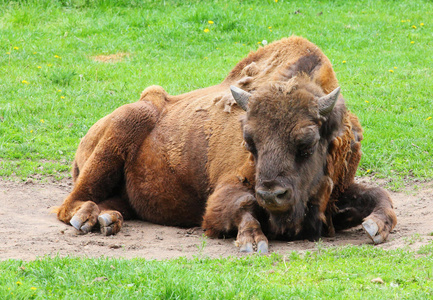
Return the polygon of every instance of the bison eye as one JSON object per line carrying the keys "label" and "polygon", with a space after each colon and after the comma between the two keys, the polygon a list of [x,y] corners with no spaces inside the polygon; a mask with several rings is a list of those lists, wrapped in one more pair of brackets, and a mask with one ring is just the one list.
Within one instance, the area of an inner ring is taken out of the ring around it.
{"label": "bison eye", "polygon": [[299,155],[303,158],[307,158],[309,157],[314,153],[315,147],[313,147],[306,149],[302,149],[299,153]]}
{"label": "bison eye", "polygon": [[298,148],[298,156],[301,158],[307,158],[314,154],[314,151],[315,153],[317,147],[317,143],[312,144],[314,145],[305,145]]}

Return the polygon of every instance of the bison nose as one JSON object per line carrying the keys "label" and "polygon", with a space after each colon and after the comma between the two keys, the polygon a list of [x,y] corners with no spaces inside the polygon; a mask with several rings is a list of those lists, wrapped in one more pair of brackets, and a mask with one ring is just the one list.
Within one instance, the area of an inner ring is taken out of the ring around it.
{"label": "bison nose", "polygon": [[262,199],[265,204],[268,205],[278,205],[276,206],[283,204],[282,202],[291,198],[292,194],[290,189],[278,188],[272,190],[260,189],[260,188],[256,190],[256,192],[257,196]]}

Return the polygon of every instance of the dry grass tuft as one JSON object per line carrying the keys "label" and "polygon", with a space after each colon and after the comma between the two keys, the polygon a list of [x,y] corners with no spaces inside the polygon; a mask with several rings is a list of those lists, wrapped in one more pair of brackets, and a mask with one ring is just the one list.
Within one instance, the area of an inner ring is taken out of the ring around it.
{"label": "dry grass tuft", "polygon": [[122,53],[122,52],[120,53],[112,54],[108,55],[104,55],[92,56],[91,58],[95,61],[107,63],[114,63],[121,62],[125,57],[129,57],[131,55],[128,53]]}

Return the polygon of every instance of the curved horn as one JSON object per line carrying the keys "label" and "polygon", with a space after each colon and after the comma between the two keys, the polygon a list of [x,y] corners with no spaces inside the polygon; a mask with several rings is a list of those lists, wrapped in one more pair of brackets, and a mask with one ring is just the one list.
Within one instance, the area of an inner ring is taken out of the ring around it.
{"label": "curved horn", "polygon": [[231,85],[230,88],[232,95],[236,102],[242,109],[246,111],[248,107],[248,100],[251,95],[251,94],[235,86]]}
{"label": "curved horn", "polygon": [[340,87],[337,87],[337,88],[327,95],[324,96],[319,98],[318,103],[319,110],[319,114],[326,117],[330,114],[334,107],[337,101],[340,91]]}

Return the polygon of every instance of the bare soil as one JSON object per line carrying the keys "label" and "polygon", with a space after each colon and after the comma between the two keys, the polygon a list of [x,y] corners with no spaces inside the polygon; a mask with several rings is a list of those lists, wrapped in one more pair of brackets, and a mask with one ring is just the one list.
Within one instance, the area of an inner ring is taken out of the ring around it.
{"label": "bare soil", "polygon": [[121,52],[121,53],[112,54],[108,55],[104,55],[92,56],[91,58],[95,61],[106,63],[114,63],[121,62],[125,57],[129,57],[130,55],[129,53],[125,53]]}
{"label": "bare soil", "polygon": [[[25,182],[0,181],[0,260],[14,259],[31,260],[44,256],[117,257],[129,258],[140,257],[148,259],[167,259],[181,257],[205,256],[214,258],[232,256],[243,256],[234,245],[234,238],[222,239],[212,239],[203,237],[203,231],[199,228],[181,228],[162,226],[140,221],[127,221],[119,234],[107,237],[95,232],[84,235],[78,235],[74,228],[57,220],[55,214],[51,213],[52,207],[60,205],[72,187],[71,181],[47,183],[34,183],[30,180]],[[394,201],[398,218],[398,224],[391,234],[387,242],[376,247],[387,249],[405,248],[415,250],[433,240],[433,204],[433,182],[410,182],[403,191],[390,193]],[[361,228],[357,227],[349,230],[337,233],[335,237],[322,239],[322,246],[326,247],[346,245],[372,244]],[[309,241],[296,241],[292,242],[270,241],[270,252],[286,253],[294,251],[316,250],[317,244]],[[372,186],[382,184],[371,178],[360,178],[356,181]]]}

